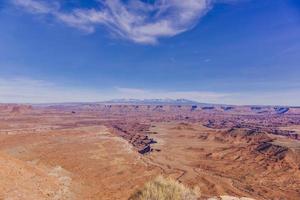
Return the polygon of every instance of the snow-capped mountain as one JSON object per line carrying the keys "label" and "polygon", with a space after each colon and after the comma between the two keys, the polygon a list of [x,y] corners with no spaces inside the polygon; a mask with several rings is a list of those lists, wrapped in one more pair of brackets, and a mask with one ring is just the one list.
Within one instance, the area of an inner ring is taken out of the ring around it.
{"label": "snow-capped mountain", "polygon": [[142,104],[153,105],[157,104],[180,105],[189,105],[200,104],[199,102],[191,100],[185,99],[115,99],[111,100],[103,102],[101,103],[118,104]]}

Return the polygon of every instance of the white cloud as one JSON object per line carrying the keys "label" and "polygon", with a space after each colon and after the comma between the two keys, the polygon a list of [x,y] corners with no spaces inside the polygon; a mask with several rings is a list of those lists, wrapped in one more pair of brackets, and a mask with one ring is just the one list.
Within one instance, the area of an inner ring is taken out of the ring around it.
{"label": "white cloud", "polygon": [[59,9],[59,4],[55,3],[51,4],[48,4],[33,0],[12,0],[12,1],[14,4],[24,8],[28,11],[33,13],[46,14],[53,12],[54,12]]}
{"label": "white cloud", "polygon": [[273,92],[272,91],[266,92],[250,92],[230,93],[207,91],[183,91],[153,90],[137,88],[130,88],[122,87],[108,88],[105,90],[78,88],[62,86],[42,80],[38,80],[27,78],[0,78],[0,103],[44,103],[67,102],[93,102],[124,98],[131,99],[165,99],[169,98],[174,99],[187,99],[194,100],[205,103],[234,104],[240,105],[242,104],[255,105],[295,105],[299,106],[300,90],[284,90]]}
{"label": "white cloud", "polygon": [[167,98],[174,99],[186,99],[195,100],[201,102],[217,103],[221,102],[224,98],[230,95],[231,94],[205,91],[176,91],[154,90],[148,90],[133,88],[123,88],[117,87],[116,89],[121,97],[124,98],[151,99],[169,99]]}
{"label": "white cloud", "polygon": [[101,8],[95,9],[74,8],[72,11],[63,11],[58,1],[52,1],[51,3],[40,0],[11,0],[14,5],[34,14],[50,15],[54,17],[58,20],[70,26],[89,32],[93,32],[98,25],[103,25],[112,33],[123,38],[136,42],[136,43],[151,44],[157,43],[158,39],[162,37],[171,37],[191,29],[198,21],[211,7],[214,1],[215,0],[158,0],[153,3],[147,3],[137,0],[130,0],[125,2],[120,0],[98,0],[99,6]]}
{"label": "white cloud", "polygon": [[296,106],[300,106],[300,90],[298,89],[290,89],[288,90],[269,91],[259,92],[248,92],[234,93],[227,97],[223,99],[223,102],[228,104],[245,105],[281,105]]}
{"label": "white cloud", "polygon": [[0,78],[0,103],[41,103],[64,102],[91,101],[95,101],[105,98],[104,94],[98,91],[83,89],[77,89],[65,87],[62,87],[53,83],[41,80],[37,80],[25,78]]}
{"label": "white cloud", "polygon": [[129,99],[133,98],[142,99],[169,99],[188,99],[193,100],[204,103],[228,104],[237,105],[283,105],[300,106],[299,100],[300,98],[300,90],[294,89],[287,90],[269,91],[262,91],[228,92],[199,91],[178,91],[156,90],[151,90],[136,88],[132,88],[116,87],[115,93],[117,98],[125,98]]}
{"label": "white cloud", "polygon": [[63,87],[53,83],[42,80],[37,80],[26,78],[0,78],[0,103],[42,103],[65,102],[91,102],[108,100],[112,99],[129,98],[145,99],[158,98],[164,99],[169,98],[175,99],[184,98],[202,101],[203,102],[213,102],[211,103],[219,102],[226,94],[210,92],[188,91],[174,91],[152,90],[129,88],[115,87],[108,91],[94,89]]}

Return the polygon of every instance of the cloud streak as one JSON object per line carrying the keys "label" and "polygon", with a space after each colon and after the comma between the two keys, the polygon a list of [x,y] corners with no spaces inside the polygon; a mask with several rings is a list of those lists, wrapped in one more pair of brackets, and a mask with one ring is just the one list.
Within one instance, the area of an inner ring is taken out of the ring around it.
{"label": "cloud streak", "polygon": [[130,99],[131,98],[144,99],[169,99],[188,99],[193,100],[204,103],[226,104],[237,105],[281,105],[300,106],[298,99],[300,98],[300,91],[296,89],[283,90],[273,91],[265,91],[261,92],[257,91],[255,92],[251,91],[243,92],[225,92],[203,91],[177,91],[155,90],[149,90],[134,88],[126,88],[118,87],[114,89],[116,89],[118,97]]}
{"label": "cloud streak", "polygon": [[106,27],[109,31],[115,35],[137,43],[148,44],[153,44],[157,43],[159,38],[166,37],[171,37],[189,30],[194,27],[201,17],[207,13],[216,0],[158,0],[153,3],[149,3],[138,0],[131,0],[127,1],[117,0],[95,0],[99,3],[99,8],[92,8],[88,9],[84,8],[74,8],[70,11],[67,11],[62,8],[60,1],[55,0],[50,3],[42,0],[11,0],[14,6],[16,6],[30,13],[42,15],[50,15],[69,26],[77,28],[92,34],[99,25]]}
{"label": "cloud streak", "polygon": [[63,87],[48,81],[19,77],[14,78],[0,78],[0,103],[44,103],[63,102],[67,102],[96,101],[101,99],[106,97],[98,91],[76,88]]}
{"label": "cloud streak", "polygon": [[245,105],[290,105],[299,106],[300,91],[295,89],[275,91],[255,92],[225,92],[203,91],[175,91],[151,89],[117,87],[104,90],[81,88],[77,88],[58,85],[54,83],[43,80],[15,77],[17,78],[0,78],[0,103],[52,103],[75,102],[95,102],[104,101],[112,99],[181,99],[188,99],[206,103],[228,104]]}
{"label": "cloud streak", "polygon": [[219,102],[229,94],[211,92],[195,91],[176,91],[156,90],[152,90],[133,88],[116,87],[106,91],[102,90],[82,88],[77,88],[62,86],[46,81],[20,77],[14,78],[0,78],[0,103],[45,103],[68,102],[93,102],[124,98],[129,99],[135,98],[140,99],[154,99],[158,98],[165,99],[170,98],[175,99],[186,98],[206,102],[213,102],[211,103]]}
{"label": "cloud streak", "polygon": [[132,98],[143,99],[158,99],[156,98],[163,99],[188,99],[197,101],[202,102],[216,103],[220,102],[225,98],[231,94],[206,91],[176,91],[156,90],[152,90],[133,88],[128,88],[116,87],[115,89],[120,97],[128,99]]}

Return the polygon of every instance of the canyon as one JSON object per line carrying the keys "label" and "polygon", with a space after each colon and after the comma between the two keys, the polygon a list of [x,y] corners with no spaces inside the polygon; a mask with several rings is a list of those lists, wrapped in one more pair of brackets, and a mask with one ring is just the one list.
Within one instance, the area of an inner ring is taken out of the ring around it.
{"label": "canyon", "polygon": [[221,196],[228,196],[261,200],[294,200],[300,197],[300,107],[259,106],[205,105],[187,101],[146,103],[133,101],[125,102],[50,104],[22,105],[18,104],[0,104],[0,199],[128,199],[132,193],[148,181],[160,175],[171,177],[191,187],[198,187],[201,192],[201,199],[217,199]]}

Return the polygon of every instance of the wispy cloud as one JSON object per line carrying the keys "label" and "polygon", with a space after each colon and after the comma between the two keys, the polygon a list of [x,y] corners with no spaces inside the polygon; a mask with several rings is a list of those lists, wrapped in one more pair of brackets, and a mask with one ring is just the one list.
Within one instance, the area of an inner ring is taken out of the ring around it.
{"label": "wispy cloud", "polygon": [[295,105],[299,107],[300,91],[295,89],[275,91],[253,92],[227,92],[201,91],[174,91],[151,89],[136,88],[116,87],[105,90],[92,89],[62,86],[54,83],[42,80],[38,80],[27,78],[0,78],[0,103],[45,103],[68,102],[93,102],[124,98],[127,99],[181,99],[183,98],[205,103],[233,104],[238,105]]}
{"label": "wispy cloud", "polygon": [[222,101],[220,100],[229,94],[211,92],[193,91],[176,91],[156,90],[152,90],[133,88],[115,87],[108,90],[102,90],[61,86],[54,83],[42,80],[38,80],[27,78],[0,78],[0,103],[9,103],[13,102],[18,103],[41,103],[64,102],[91,102],[123,98],[133,99],[131,98],[144,99],[159,98],[163,99],[168,98],[177,99],[184,98],[206,102],[216,103]]}
{"label": "wispy cloud", "polygon": [[116,89],[119,95],[123,98],[127,98],[148,99],[154,99],[158,98],[163,99],[188,99],[195,100],[201,102],[219,103],[220,102],[226,97],[231,95],[231,94],[206,91],[177,91],[155,90],[139,89],[135,88],[128,88],[116,87]]}
{"label": "wispy cloud", "polygon": [[34,14],[50,15],[62,22],[68,25],[85,31],[90,33],[95,31],[95,28],[100,25],[104,26],[112,33],[123,38],[130,40],[137,43],[149,44],[153,44],[157,43],[159,38],[164,37],[170,37],[184,32],[194,27],[201,17],[207,13],[216,1],[217,0],[158,0],[153,3],[148,3],[144,1],[136,0],[123,1],[121,0],[98,0],[99,8],[93,8],[89,9],[81,8],[75,8],[69,12],[61,8],[60,1],[55,0],[50,2],[41,0],[10,0],[16,6]]}
{"label": "wispy cloud", "polygon": [[13,3],[18,6],[25,8],[27,11],[38,14],[44,14],[53,13],[59,9],[59,4],[56,3],[50,4],[45,3],[33,0],[12,0]]}
{"label": "wispy cloud", "polygon": [[97,101],[105,98],[104,94],[99,91],[79,88],[73,88],[61,86],[48,81],[31,79],[29,78],[18,77],[16,78],[0,78],[0,103],[39,103],[66,102]]}
{"label": "wispy cloud", "polygon": [[175,99],[181,99],[183,98],[205,103],[227,104],[238,105],[283,105],[300,106],[299,100],[300,98],[300,90],[296,89],[286,89],[274,91],[260,91],[230,92],[224,92],[202,91],[177,91],[155,90],[149,90],[134,88],[124,88],[116,87],[117,94],[123,98],[129,98],[148,99],[154,98],[152,99],[160,98],[164,99],[168,98]]}

